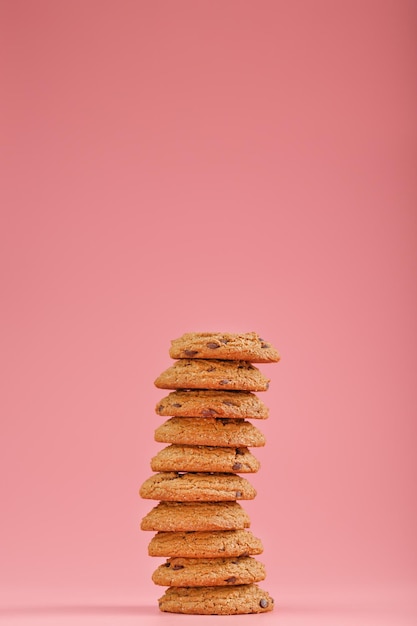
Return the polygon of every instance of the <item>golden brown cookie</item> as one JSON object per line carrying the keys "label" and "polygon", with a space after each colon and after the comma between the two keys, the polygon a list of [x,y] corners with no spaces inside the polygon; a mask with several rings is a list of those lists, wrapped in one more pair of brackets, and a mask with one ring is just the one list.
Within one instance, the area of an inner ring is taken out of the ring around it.
{"label": "golden brown cookie", "polygon": [[151,469],[156,472],[168,472],[172,471],[187,472],[192,472],[253,473],[258,471],[260,464],[254,455],[245,447],[236,448],[230,447],[181,445],[172,444],[159,451],[158,454],[151,459]]}
{"label": "golden brown cookie", "polygon": [[149,556],[169,557],[204,558],[229,557],[259,555],[263,552],[262,542],[248,530],[227,530],[225,531],[169,532],[158,532],[152,539],[148,547]]}
{"label": "golden brown cookie", "polygon": [[238,361],[207,360],[199,359],[180,359],[160,375],[155,381],[156,387],[164,389],[203,389],[261,391],[267,391],[270,381],[254,366],[250,362],[242,360]]}
{"label": "golden brown cookie", "polygon": [[240,334],[220,333],[211,333],[207,332],[199,333],[194,332],[187,333],[172,341],[169,353],[171,357],[175,359],[188,358],[211,359],[234,360],[243,360],[260,363],[277,362],[280,358],[278,351],[268,342],[261,338],[254,332]]}
{"label": "golden brown cookie", "polygon": [[159,601],[159,610],[176,613],[210,615],[230,615],[267,612],[273,609],[274,602],[270,595],[254,584],[246,585],[207,587],[169,587]]}
{"label": "golden brown cookie", "polygon": [[249,500],[256,496],[256,491],[247,479],[235,474],[205,473],[191,473],[161,472],[152,476],[145,481],[139,490],[141,498],[165,501],[187,502],[196,501],[233,501],[241,499]]}
{"label": "golden brown cookie", "polygon": [[265,579],[265,568],[262,563],[251,557],[239,557],[208,559],[195,559],[175,557],[169,559],[155,570],[152,576],[153,583],[160,585],[181,587],[192,586],[216,586],[249,584],[259,582]]}
{"label": "golden brown cookie", "polygon": [[229,502],[161,502],[144,517],[141,523],[141,530],[172,532],[177,531],[237,530],[250,527],[250,520],[247,513],[238,502]]}
{"label": "golden brown cookie", "polygon": [[158,427],[155,431],[155,441],[163,443],[227,447],[257,447],[265,445],[265,438],[261,431],[248,421],[223,418],[206,418],[172,417]]}
{"label": "golden brown cookie", "polygon": [[266,419],[269,413],[268,408],[253,392],[237,391],[199,390],[189,390],[187,391],[176,391],[172,392],[162,399],[156,406],[155,410],[157,414],[162,416],[195,417],[213,417],[259,419]]}

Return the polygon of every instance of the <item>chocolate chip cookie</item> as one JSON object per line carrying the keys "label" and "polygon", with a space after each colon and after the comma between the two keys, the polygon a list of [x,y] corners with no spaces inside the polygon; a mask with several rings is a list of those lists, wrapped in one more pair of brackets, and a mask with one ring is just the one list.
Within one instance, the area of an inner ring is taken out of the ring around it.
{"label": "chocolate chip cookie", "polygon": [[218,502],[223,501],[250,500],[256,496],[256,491],[247,479],[235,474],[205,473],[192,473],[163,472],[153,475],[144,482],[140,489],[141,498],[165,501],[187,502],[196,501],[214,501]]}
{"label": "chocolate chip cookie", "polygon": [[258,555],[263,552],[262,542],[248,530],[226,530],[224,531],[168,532],[158,532],[152,539],[148,546],[149,556],[168,557],[205,558],[248,556]]}
{"label": "chocolate chip cookie", "polygon": [[180,445],[172,444],[162,449],[151,460],[151,469],[156,472],[169,472],[173,471],[182,472],[191,472],[252,473],[257,472],[260,466],[259,462],[253,454],[245,447],[233,448],[235,447],[202,446]]}
{"label": "chocolate chip cookie", "polygon": [[227,501],[225,502],[161,502],[144,517],[141,523],[141,530],[172,532],[187,531],[234,530],[248,528],[251,522],[247,513],[238,502]]}
{"label": "chocolate chip cookie", "polygon": [[173,391],[157,403],[155,411],[160,416],[197,417],[213,417],[259,419],[264,419],[268,417],[269,411],[265,404],[253,392],[237,391],[199,390],[190,390],[186,391]]}
{"label": "chocolate chip cookie", "polygon": [[177,361],[159,376],[154,383],[158,388],[167,389],[201,389],[257,391],[266,391],[269,386],[269,379],[264,376],[261,371],[249,362],[244,360],[234,361],[191,359],[182,359]]}
{"label": "chocolate chip cookie", "polygon": [[159,566],[152,575],[153,582],[158,585],[182,587],[192,586],[216,586],[249,584],[259,582],[265,579],[265,568],[263,564],[252,557],[210,558],[194,559],[177,557],[168,559],[165,563]]}
{"label": "chocolate chip cookie", "polygon": [[257,333],[253,332],[240,334],[220,333],[211,333],[207,332],[197,333],[194,332],[185,334],[171,342],[170,355],[173,359],[189,358],[235,360],[244,360],[252,362],[262,363],[277,362],[280,358],[278,351],[267,341],[263,340]]}
{"label": "chocolate chip cookie", "polygon": [[273,609],[274,602],[270,595],[254,584],[246,585],[207,587],[169,587],[159,601],[159,610],[176,613],[210,615],[231,615],[268,612]]}
{"label": "chocolate chip cookie", "polygon": [[223,418],[202,418],[172,417],[157,428],[154,435],[155,441],[162,443],[170,443],[190,445],[216,446],[225,447],[259,447],[265,445],[265,438],[261,431],[248,421]]}

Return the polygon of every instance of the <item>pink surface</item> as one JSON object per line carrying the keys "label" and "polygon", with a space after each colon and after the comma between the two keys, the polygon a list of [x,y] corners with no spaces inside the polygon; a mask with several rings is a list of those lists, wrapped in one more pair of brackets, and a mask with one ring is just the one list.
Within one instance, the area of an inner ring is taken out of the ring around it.
{"label": "pink surface", "polygon": [[163,396],[152,382],[167,365],[170,340],[190,330],[257,331],[282,351],[280,364],[259,366],[273,380],[264,398],[272,415],[262,426],[268,445],[257,453],[263,467],[253,480],[259,496],[247,505],[253,532],[263,540],[268,576],[263,585],[278,602],[274,614],[248,619],[287,624],[415,624],[417,563],[415,479],[416,271],[416,3],[409,1],[193,1],[3,0],[0,5],[2,182],[0,188],[1,285],[0,414],[1,426],[0,621],[18,623],[169,623],[179,617],[158,614],[157,599],[162,593],[149,579],[158,562],[146,555],[151,534],[139,531],[139,522],[153,504],[138,498],[138,487],[150,474],[149,459],[161,446],[153,441],[155,403]]}

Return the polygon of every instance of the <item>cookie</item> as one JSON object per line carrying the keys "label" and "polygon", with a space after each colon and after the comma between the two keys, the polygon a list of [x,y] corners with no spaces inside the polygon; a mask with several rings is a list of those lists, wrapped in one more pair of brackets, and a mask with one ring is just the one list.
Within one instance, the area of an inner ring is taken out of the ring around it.
{"label": "cookie", "polygon": [[220,530],[236,530],[250,527],[249,516],[239,503],[235,502],[161,502],[142,519],[141,530],[158,531],[197,531]]}
{"label": "cookie", "polygon": [[149,556],[168,557],[203,558],[231,557],[257,555],[263,552],[262,542],[248,530],[226,530],[224,531],[168,532],[158,532],[152,539],[148,546]]}
{"label": "cookie", "polygon": [[208,559],[196,559],[175,557],[168,559],[165,563],[159,566],[152,575],[153,582],[158,585],[181,587],[192,586],[216,586],[249,584],[259,582],[265,579],[266,574],[264,564],[251,557],[239,557]]}
{"label": "cookie", "polygon": [[177,359],[188,358],[211,359],[236,360],[244,360],[252,362],[261,363],[277,362],[280,358],[278,351],[269,343],[263,339],[256,333],[252,332],[241,334],[219,333],[207,333],[209,332],[197,333],[185,333],[179,338],[172,341],[169,353],[172,358]]}
{"label": "cookie", "polygon": [[182,359],[177,361],[157,378],[154,383],[158,388],[167,389],[205,389],[259,391],[267,391],[270,381],[254,366],[250,362],[242,360],[236,361],[208,360],[198,359]]}
{"label": "cookie", "polygon": [[143,483],[140,489],[141,498],[165,501],[187,502],[200,501],[233,501],[241,499],[250,500],[256,496],[256,490],[247,479],[235,474],[205,473],[193,473],[161,472],[150,477]]}
{"label": "cookie", "polygon": [[162,416],[207,417],[243,418],[254,419],[266,419],[269,413],[268,408],[253,392],[237,391],[199,390],[190,390],[188,391],[176,391],[172,392],[158,403],[155,410],[157,414]]}
{"label": "cookie", "polygon": [[231,615],[268,612],[273,609],[274,602],[270,595],[254,584],[246,585],[207,587],[171,587],[166,590],[164,595],[159,600],[159,610],[176,613],[210,615]]}
{"label": "cookie", "polygon": [[173,444],[162,449],[151,460],[151,469],[156,472],[178,471],[183,472],[216,472],[229,473],[233,472],[242,473],[253,473],[258,471],[260,464],[254,455],[245,447],[235,448],[229,447],[179,445]]}
{"label": "cookie", "polygon": [[261,431],[252,424],[244,420],[235,420],[224,418],[206,418],[172,417],[159,426],[155,431],[154,440],[161,443],[227,447],[259,447],[265,445],[265,438]]}

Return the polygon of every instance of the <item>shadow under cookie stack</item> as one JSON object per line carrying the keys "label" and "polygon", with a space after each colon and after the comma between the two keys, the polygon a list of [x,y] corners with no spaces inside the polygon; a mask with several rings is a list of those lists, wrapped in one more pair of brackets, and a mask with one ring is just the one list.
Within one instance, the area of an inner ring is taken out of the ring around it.
{"label": "shadow under cookie stack", "polygon": [[156,405],[156,413],[168,419],[155,430],[155,441],[166,444],[151,461],[152,476],[139,488],[141,497],[159,501],[157,505],[143,518],[140,529],[156,532],[149,545],[149,556],[167,557],[166,561],[155,570],[152,579],[155,584],[169,587],[159,601],[160,610],[175,613],[224,615],[267,612],[273,609],[273,599],[256,584],[265,578],[265,566],[253,557],[263,552],[262,542],[249,531],[250,518],[237,500],[252,500],[257,492],[247,479],[238,474],[258,472],[259,462],[248,448],[266,445],[264,435],[248,420],[268,418],[268,408],[253,392],[267,391],[270,382],[253,363],[270,363],[279,361],[279,352],[254,332],[243,334],[211,333],[188,333],[171,342],[170,357],[176,361],[155,380],[156,387],[172,391]]}

